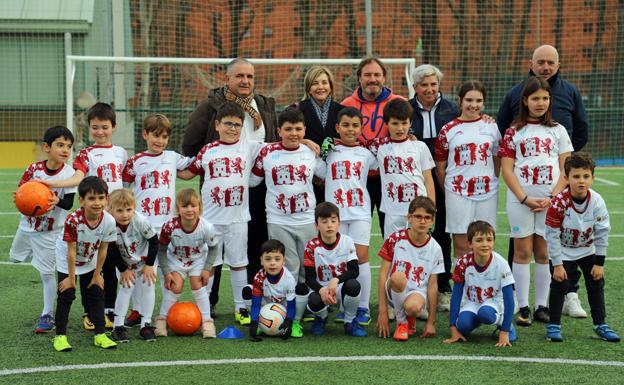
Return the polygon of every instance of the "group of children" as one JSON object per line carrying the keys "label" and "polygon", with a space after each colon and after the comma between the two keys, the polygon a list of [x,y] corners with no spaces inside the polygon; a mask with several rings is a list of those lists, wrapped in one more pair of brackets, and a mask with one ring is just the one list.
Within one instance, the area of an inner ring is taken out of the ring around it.
{"label": "group of children", "polygon": [[[364,338],[370,319],[371,270],[368,255],[371,232],[370,198],[366,189],[368,171],[379,170],[382,186],[381,210],[386,214],[379,280],[378,336],[390,337],[389,311],[397,312],[394,339],[402,342],[415,333],[416,316],[426,319],[421,337],[436,335],[437,275],[445,271],[441,248],[431,236],[436,210],[432,168],[446,191],[447,231],[453,234],[456,262],[453,271],[449,343],[463,340],[480,324],[496,325],[500,331],[497,346],[509,346],[518,337],[513,323],[514,287],[520,308],[518,326],[528,312],[529,257],[535,253],[537,313],[548,305],[548,284],[550,292],[547,338],[561,342],[560,316],[570,272],[580,267],[585,277],[596,334],[608,341],[619,341],[618,335],[605,324],[603,267],[610,221],[603,199],[591,187],[595,165],[586,153],[573,153],[565,129],[550,120],[550,90],[538,77],[526,84],[519,119],[502,140],[494,124],[480,119],[486,91],[479,82],[468,82],[459,90],[461,115],[440,131],[434,160],[425,144],[408,136],[413,111],[409,103],[400,99],[390,101],[382,112],[390,136],[367,143],[359,143],[363,117],[356,108],[344,108],[339,112],[336,130],[340,138],[323,159],[302,143],[305,133],[304,117],[298,109],[288,108],[278,118],[280,142],[263,145],[240,137],[245,113],[236,103],[226,102],[214,118],[219,140],[205,145],[194,159],[166,150],[172,124],[160,113],[145,118],[143,134],[148,149],[128,159],[125,150],[110,143],[115,126],[115,112],[105,103],[97,103],[88,113],[90,132],[95,144],[79,152],[73,168],[67,165],[74,140],[70,131],[60,126],[46,130],[43,147],[48,160],[31,164],[19,184],[36,179],[50,186],[55,194],[44,217],[23,217],[9,254],[13,261],[25,261],[31,254],[43,281],[44,307],[35,332],[49,332],[56,326],[55,349],[61,352],[72,349],[66,337],[69,311],[75,296],[76,277],[80,282],[85,328],[95,330],[95,345],[108,349],[129,340],[123,320],[132,300],[134,319],[141,323],[140,336],[149,342],[167,334],[166,316],[179,297],[187,277],[202,318],[202,337],[211,339],[216,334],[209,301],[213,267],[222,263],[230,266],[235,320],[248,327],[251,341],[261,341],[258,329],[260,307],[267,302],[279,302],[287,309],[281,337],[302,337],[306,310],[312,315],[311,334],[322,335],[326,330],[329,306],[338,307],[337,321],[342,322],[347,335]],[[249,188],[264,181],[267,187],[266,204],[269,237],[260,250],[262,267],[249,287],[246,281]],[[516,243],[513,270],[494,249],[499,167],[508,187],[507,209]],[[201,197],[194,189],[182,189],[176,195],[175,178],[189,179],[202,175]],[[325,180],[325,202],[316,204],[312,184],[313,175]],[[157,275],[161,284],[162,302],[153,328],[152,323]],[[80,207],[69,215],[77,185]],[[104,331],[107,326],[114,330],[109,337]]]}

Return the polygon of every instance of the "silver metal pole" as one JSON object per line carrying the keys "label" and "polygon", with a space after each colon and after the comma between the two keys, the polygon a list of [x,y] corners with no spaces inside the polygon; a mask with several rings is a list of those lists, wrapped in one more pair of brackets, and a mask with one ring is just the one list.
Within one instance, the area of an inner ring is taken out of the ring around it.
{"label": "silver metal pole", "polygon": [[73,124],[74,120],[73,115],[73,89],[74,63],[70,58],[72,55],[72,40],[71,33],[67,32],[64,35],[65,64],[65,80],[66,102],[66,127],[75,135]]}
{"label": "silver metal pole", "polygon": [[373,55],[372,32],[372,0],[366,0],[365,3],[366,30],[366,55],[369,57]]}

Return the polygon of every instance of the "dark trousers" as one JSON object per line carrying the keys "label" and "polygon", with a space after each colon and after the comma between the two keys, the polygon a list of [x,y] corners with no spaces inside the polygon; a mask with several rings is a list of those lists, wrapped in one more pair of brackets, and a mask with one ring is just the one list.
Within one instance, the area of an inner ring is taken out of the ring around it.
{"label": "dark trousers", "polygon": [[435,225],[432,236],[441,247],[443,253],[444,265],[445,269],[444,273],[438,274],[438,291],[441,293],[450,293],[451,291],[450,280],[452,275],[451,268],[452,264],[451,243],[451,236],[445,231],[446,219],[446,213],[444,187],[438,185],[438,184],[434,169],[432,175],[434,182],[436,197],[436,206]]}
{"label": "dark trousers", "polygon": [[[87,287],[93,278],[94,271],[77,276],[80,288],[81,296],[86,303],[87,312],[94,325],[96,334],[104,333],[105,329],[104,312],[104,292],[98,285],[93,285],[89,288]],[[72,302],[74,301],[76,291],[74,287],[63,292],[58,292],[56,313],[55,317],[56,335],[66,335],[67,331],[68,318],[70,313]],[[58,281],[59,283],[63,280],[68,277],[68,274],[57,272]]]}
{"label": "dark trousers", "polygon": [[211,309],[214,309],[219,300],[219,288],[223,264],[218,266],[214,267],[213,281],[213,285],[210,293],[209,298]]}
{"label": "dark trousers", "polygon": [[[119,254],[117,247],[114,243],[109,243],[107,257],[102,269],[104,281],[104,305],[105,309],[114,309],[115,306],[118,283],[115,261],[116,258],[113,258],[113,254]],[[83,306],[86,313],[87,308],[83,299]]]}
{"label": "dark trousers", "polygon": [[262,243],[268,240],[268,236],[265,199],[266,195],[266,186],[263,181],[260,185],[249,189],[249,204],[251,219],[248,223],[248,237],[247,254],[248,258],[247,277],[248,283],[252,284],[256,273],[261,269],[260,256],[260,251]]}
{"label": "dark trousers", "polygon": [[377,210],[382,236],[385,239],[386,234],[383,233],[384,231],[385,214],[380,211],[380,207],[382,195],[381,190],[381,178],[377,175],[373,176],[369,175],[367,181],[367,190],[369,194],[371,201],[371,217],[373,214],[376,207]]}
{"label": "dark trousers", "polygon": [[[596,281],[591,275],[591,271],[594,265],[595,255],[591,255],[575,261],[563,261],[563,266],[569,278],[571,274],[578,271],[578,267],[582,271],[585,281],[592,318],[594,325],[599,325],[604,323],[605,319],[604,284],[604,278]],[[554,324],[560,324],[561,314],[565,295],[569,292],[570,280],[565,280],[559,283],[552,278],[550,288],[550,297],[549,301],[550,315],[550,321]],[[554,268],[551,262],[550,269],[552,274]]]}

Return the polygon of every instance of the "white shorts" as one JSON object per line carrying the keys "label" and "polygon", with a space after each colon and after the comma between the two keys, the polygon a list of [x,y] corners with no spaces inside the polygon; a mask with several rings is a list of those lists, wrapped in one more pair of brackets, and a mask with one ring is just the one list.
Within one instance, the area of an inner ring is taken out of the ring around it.
{"label": "white shorts", "polygon": [[[406,293],[405,297],[406,299],[413,294],[417,294],[423,298],[424,302],[423,309],[427,309],[428,307],[427,294],[426,290],[418,289],[411,289],[408,287],[406,287]],[[385,290],[387,302],[391,307],[395,309],[397,308],[393,302],[391,294],[391,289],[389,285],[390,283],[388,278],[385,283]],[[397,305],[401,306],[404,304],[399,304]]]}
{"label": "white shorts", "polygon": [[460,313],[466,311],[473,312],[471,313],[477,314],[480,308],[484,306],[488,306],[494,308],[496,312],[496,318],[495,325],[502,325],[503,315],[503,308],[502,304],[495,300],[491,299],[481,304],[468,300],[460,307]]}
{"label": "white shorts", "polygon": [[514,194],[513,200],[510,196],[509,191],[507,197],[506,207],[510,228],[510,238],[524,238],[531,235],[536,234],[542,237],[545,237],[545,222],[547,210],[536,213],[532,212],[529,207],[517,201]]}
{"label": "white shorts", "polygon": [[340,233],[348,235],[352,238],[355,244],[358,245],[369,246],[370,242],[371,230],[371,221],[357,220],[351,220],[347,221],[340,221]]}
{"label": "white shorts", "polygon": [[63,229],[46,232],[25,232],[18,229],[9,252],[10,260],[14,262],[25,262],[32,256],[32,265],[40,272],[46,274],[54,274],[56,271],[56,240]]}
{"label": "white shorts", "polygon": [[248,265],[247,251],[248,231],[248,225],[245,221],[226,225],[214,225],[217,235],[218,242],[217,246],[217,256],[213,266],[218,266],[224,263],[229,266],[235,268],[243,267]]}
{"label": "white shorts", "polygon": [[190,264],[184,264],[175,258],[175,260],[168,258],[169,269],[170,268],[172,272],[177,272],[185,279],[192,276],[200,276],[206,261],[206,257],[193,260],[192,259]]}
{"label": "white shorts", "polygon": [[388,238],[391,234],[399,230],[404,229],[408,227],[407,215],[396,215],[386,214],[384,222],[384,238]]}
{"label": "white shorts", "polygon": [[465,197],[445,190],[446,218],[445,232],[452,234],[467,234],[467,229],[469,224],[477,220],[482,220],[487,222],[496,229],[497,225],[497,214],[498,196],[494,195],[488,199],[480,201],[471,200]]}

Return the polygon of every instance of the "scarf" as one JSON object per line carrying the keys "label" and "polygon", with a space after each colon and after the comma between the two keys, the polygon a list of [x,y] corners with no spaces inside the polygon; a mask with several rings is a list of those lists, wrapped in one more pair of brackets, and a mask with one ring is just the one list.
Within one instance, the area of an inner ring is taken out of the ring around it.
{"label": "scarf", "polygon": [[226,100],[231,101],[239,105],[246,113],[250,115],[254,122],[254,129],[258,129],[262,123],[261,117],[258,111],[253,108],[252,103],[254,97],[253,93],[246,98],[242,98],[236,95],[226,86],[224,86],[224,92]]}
{"label": "scarf", "polygon": [[312,104],[315,111],[318,117],[322,124],[322,125],[324,129],[327,123],[329,110],[331,103],[331,96],[328,96],[323,105],[319,106],[316,101],[312,98]]}

